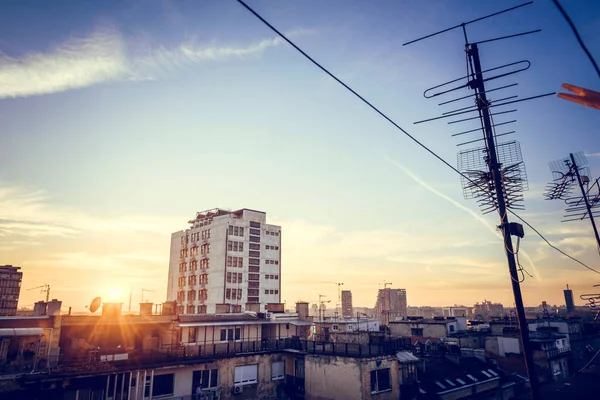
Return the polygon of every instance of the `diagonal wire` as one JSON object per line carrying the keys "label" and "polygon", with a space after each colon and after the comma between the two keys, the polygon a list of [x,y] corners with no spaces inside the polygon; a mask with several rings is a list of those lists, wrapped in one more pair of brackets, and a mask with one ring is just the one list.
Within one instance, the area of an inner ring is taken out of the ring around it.
{"label": "diagonal wire", "polygon": [[561,5],[558,0],[552,0],[558,9],[569,25],[574,34],[576,38],[578,43],[592,64],[596,72],[600,77],[600,69],[594,58],[589,51],[583,41],[577,29],[569,16]]}
{"label": "diagonal wire", "polygon": [[[362,96],[345,83],[324,67],[300,48],[249,6],[242,0],[237,0],[240,4],[256,17],[280,37],[316,66],[341,85],[353,94],[378,114],[403,133],[414,142],[455,172],[476,186],[483,188],[482,185],[474,181],[460,171],[413,136]],[[521,217],[511,210],[506,209],[512,214],[523,222],[528,226],[536,233],[552,248],[571,259],[577,262],[588,269],[600,275],[600,271],[588,266],[584,263],[571,256],[550,243],[539,231]]]}

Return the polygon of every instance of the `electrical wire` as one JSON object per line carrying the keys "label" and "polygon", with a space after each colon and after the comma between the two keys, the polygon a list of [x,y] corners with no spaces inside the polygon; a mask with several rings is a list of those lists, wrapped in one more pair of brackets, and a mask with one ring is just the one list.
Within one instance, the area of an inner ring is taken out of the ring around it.
{"label": "electrical wire", "polygon": [[[411,135],[399,125],[353,89],[324,67],[300,48],[276,28],[255,11],[242,0],[237,0],[241,5],[290,45],[317,67],[349,91],[374,111],[399,130],[419,146],[455,172],[471,183],[479,187],[483,186],[475,182],[413,136]],[[519,219],[529,227],[545,241],[550,247],[569,258],[575,261],[591,271],[600,274],[600,271],[590,267],[551,244],[541,233],[530,224],[512,210],[508,209],[506,210]]]}
{"label": "electrical wire", "polygon": [[591,364],[596,357],[600,354],[600,350],[599,349],[596,353],[585,366],[578,371],[579,373],[581,372]]}
{"label": "electrical wire", "polygon": [[558,9],[569,25],[574,34],[576,38],[578,43],[592,64],[596,72],[600,76],[600,69],[594,58],[589,51],[585,45],[579,33],[571,19],[561,5],[558,0],[552,0]]}

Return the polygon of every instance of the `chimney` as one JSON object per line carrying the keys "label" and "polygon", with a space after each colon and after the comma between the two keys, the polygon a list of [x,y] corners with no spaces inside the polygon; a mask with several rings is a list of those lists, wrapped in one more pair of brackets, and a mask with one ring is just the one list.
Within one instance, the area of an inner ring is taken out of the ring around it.
{"label": "chimney", "polygon": [[298,318],[301,320],[308,320],[309,310],[309,303],[307,302],[297,302],[296,305],[296,311],[298,314]]}
{"label": "chimney", "polygon": [[47,311],[46,310],[47,304],[43,301],[39,301],[34,304],[33,316],[45,316]]}
{"label": "chimney", "polygon": [[143,302],[145,303],[140,303],[140,315],[152,315],[152,311],[153,303],[149,302]]}
{"label": "chimney", "polygon": [[52,301],[48,302],[46,306],[47,308],[47,315],[51,316],[55,316],[60,315],[61,311],[62,301],[58,301],[57,299],[52,299]]}
{"label": "chimney", "polygon": [[162,309],[162,315],[175,315],[176,313],[176,302],[174,301],[165,301],[167,302],[163,302]]}

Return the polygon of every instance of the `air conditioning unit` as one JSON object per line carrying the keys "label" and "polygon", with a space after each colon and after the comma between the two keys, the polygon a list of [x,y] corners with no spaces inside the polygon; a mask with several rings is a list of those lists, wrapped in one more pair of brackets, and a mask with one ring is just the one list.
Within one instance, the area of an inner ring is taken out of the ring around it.
{"label": "air conditioning unit", "polygon": [[272,313],[268,312],[267,312],[265,316],[266,319],[270,320],[272,317]]}
{"label": "air conditioning unit", "polygon": [[233,388],[233,394],[239,394],[243,393],[243,386],[241,385],[235,385]]}

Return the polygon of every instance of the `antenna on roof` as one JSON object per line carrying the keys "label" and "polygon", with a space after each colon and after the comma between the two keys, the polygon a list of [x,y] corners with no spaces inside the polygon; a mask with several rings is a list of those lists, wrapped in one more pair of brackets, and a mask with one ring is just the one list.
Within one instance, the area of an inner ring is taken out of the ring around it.
{"label": "antenna on roof", "polygon": [[[589,219],[593,229],[599,251],[600,251],[600,238],[595,221],[595,217],[600,217],[600,179],[596,179],[593,183],[591,181],[589,168],[583,166],[587,164],[587,160],[582,151],[576,153],[572,153],[566,158],[552,162],[549,165],[553,175],[553,181],[548,184],[544,195],[547,200],[562,199],[566,204],[566,208],[564,218],[561,222],[569,222]],[[580,187],[581,195],[577,196],[570,194],[576,185]]]}
{"label": "antenna on roof", "polygon": [[[504,236],[504,243],[519,322],[522,346],[524,350],[525,360],[533,400],[539,400],[538,382],[535,373],[531,346],[520,286],[520,281],[517,267],[518,243],[516,253],[513,248],[511,235],[516,235],[519,239],[524,236],[522,225],[508,222],[508,209],[523,209],[523,191],[528,189],[526,173],[519,142],[513,141],[498,143],[499,138],[516,132],[511,130],[497,132],[496,128],[515,123],[516,119],[494,121],[494,117],[499,117],[517,111],[504,106],[556,94],[550,93],[522,98],[506,90],[517,87],[517,83],[513,81],[504,82],[500,79],[514,76],[531,68],[531,63],[527,60],[519,60],[485,69],[481,65],[479,45],[483,44],[538,33],[539,29],[476,41],[470,41],[467,32],[468,25],[530,5],[533,1],[525,3],[453,26],[405,43],[407,45],[460,28],[463,32],[466,57],[466,75],[440,84],[425,90],[423,94],[425,98],[441,98],[455,92],[464,91],[456,97],[439,101],[438,106],[453,105],[453,109],[444,112],[439,116],[415,122],[416,124],[443,119],[452,119],[447,124],[453,124],[474,121],[477,126],[452,134],[466,139],[457,146],[483,142],[481,147],[458,152],[458,169],[463,175],[462,182],[464,197],[476,199],[484,214],[498,210],[501,221],[499,228]],[[470,139],[467,134],[478,134],[478,138]],[[487,88],[486,84],[496,84],[491,88]],[[470,99],[472,103],[463,103]]]}

